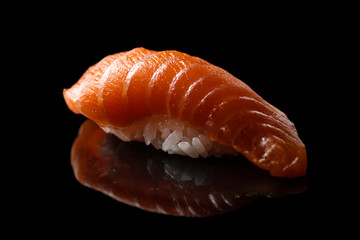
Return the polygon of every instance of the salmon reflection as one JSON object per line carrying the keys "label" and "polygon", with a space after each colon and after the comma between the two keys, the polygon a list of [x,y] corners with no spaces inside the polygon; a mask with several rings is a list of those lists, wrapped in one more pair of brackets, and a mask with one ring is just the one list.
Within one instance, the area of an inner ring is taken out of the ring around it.
{"label": "salmon reflection", "polygon": [[235,210],[262,198],[269,198],[304,192],[307,186],[305,178],[287,179],[272,177],[265,171],[253,165],[246,159],[240,156],[234,157],[223,157],[219,159],[214,157],[194,159],[177,155],[170,155],[139,142],[123,142],[113,135],[104,133],[96,124],[88,120],[83,123],[79,131],[79,135],[73,144],[71,160],[75,176],[80,183],[104,193],[119,201],[145,210],[172,215],[197,217],[210,216]]}

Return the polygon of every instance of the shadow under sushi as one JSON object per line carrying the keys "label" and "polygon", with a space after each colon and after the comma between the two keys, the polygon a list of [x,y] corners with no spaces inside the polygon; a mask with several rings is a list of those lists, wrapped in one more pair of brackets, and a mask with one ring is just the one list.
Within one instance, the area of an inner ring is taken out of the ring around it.
{"label": "shadow under sushi", "polygon": [[260,199],[280,197],[285,195],[301,193],[305,191],[307,187],[306,178],[289,179],[272,177],[268,172],[261,169],[252,164],[245,158],[240,155],[236,157],[231,156],[202,158],[195,159],[178,155],[171,155],[140,142],[124,142],[113,135],[104,133],[93,121],[86,120],[80,128],[79,135],[73,144],[71,161],[75,175],[79,182],[87,186],[102,192],[120,201],[139,208],[154,212],[172,215],[198,217],[211,216],[235,210]]}

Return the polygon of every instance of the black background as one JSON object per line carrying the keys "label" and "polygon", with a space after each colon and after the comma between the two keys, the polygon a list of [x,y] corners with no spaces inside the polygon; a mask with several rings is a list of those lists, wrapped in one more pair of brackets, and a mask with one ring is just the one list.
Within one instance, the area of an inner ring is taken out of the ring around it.
{"label": "black background", "polygon": [[[335,197],[330,197],[329,185],[336,181],[326,180],[328,170],[324,163],[332,162],[322,156],[322,131],[321,117],[324,113],[323,102],[317,96],[317,89],[326,82],[317,71],[322,45],[322,24],[315,16],[317,11],[292,9],[286,12],[278,11],[270,13],[265,9],[243,18],[238,15],[224,13],[224,9],[212,10],[205,17],[193,12],[182,11],[165,15],[159,10],[143,17],[142,13],[130,14],[114,13],[111,18],[99,20],[93,12],[85,12],[74,20],[79,11],[56,13],[54,17],[50,11],[35,17],[29,22],[24,21],[18,35],[27,40],[18,45],[18,52],[26,61],[24,69],[31,78],[25,78],[23,89],[32,96],[24,104],[32,111],[27,121],[34,127],[29,130],[24,152],[29,156],[34,156],[35,161],[25,160],[16,163],[18,171],[26,172],[12,191],[18,195],[18,189],[23,189],[15,201],[18,211],[9,218],[9,222],[33,227],[26,228],[30,233],[43,234],[42,229],[47,229],[56,234],[66,234],[76,230],[80,233],[132,234],[136,236],[143,233],[158,236],[171,237],[181,235],[188,236],[193,235],[239,233],[250,232],[253,237],[263,233],[273,236],[305,235],[316,228],[320,233],[338,223]],[[70,162],[70,151],[79,127],[86,117],[73,114],[67,107],[62,96],[63,89],[72,86],[88,68],[107,55],[136,48],[143,47],[154,50],[176,50],[200,57],[228,71],[246,83],[266,100],[284,112],[295,125],[301,138],[306,145],[308,156],[308,190],[302,194],[259,202],[234,212],[214,217],[197,219],[166,216],[143,211],[118,202],[100,193],[80,185],[74,178]],[[131,13],[135,9],[127,9]]]}

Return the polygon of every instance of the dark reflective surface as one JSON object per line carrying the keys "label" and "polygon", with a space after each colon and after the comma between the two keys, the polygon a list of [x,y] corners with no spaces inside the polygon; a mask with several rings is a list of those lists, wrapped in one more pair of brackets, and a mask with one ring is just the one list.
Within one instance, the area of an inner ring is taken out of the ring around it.
{"label": "dark reflective surface", "polygon": [[187,216],[210,216],[235,210],[262,198],[269,198],[304,192],[307,186],[306,178],[288,179],[271,177],[268,173],[255,166],[243,157],[202,158],[194,159],[177,155],[170,155],[139,142],[124,143],[113,135],[106,134],[91,121],[87,119],[80,129],[79,135],[73,145],[72,154],[72,164],[76,178],[83,184],[106,194],[124,203],[150,211],[172,215]]}

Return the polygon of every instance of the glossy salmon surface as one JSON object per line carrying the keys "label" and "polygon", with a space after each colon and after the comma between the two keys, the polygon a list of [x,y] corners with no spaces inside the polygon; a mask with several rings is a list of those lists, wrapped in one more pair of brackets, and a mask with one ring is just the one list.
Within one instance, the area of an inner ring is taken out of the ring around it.
{"label": "glossy salmon surface", "polygon": [[129,126],[143,119],[154,116],[164,116],[186,122],[195,128],[201,128],[205,134],[210,140],[233,148],[257,166],[270,172],[273,176],[294,178],[305,175],[307,167],[307,159],[305,146],[299,137],[294,125],[284,113],[268,103],[252,90],[249,86],[226,71],[203,60],[177,51],[154,51],[141,48],[136,48],[132,50],[108,56],[95,65],[88,69],[76,84],[63,92],[65,100],[69,108],[75,113],[80,113],[92,120],[100,126],[118,129],[124,127]]}

